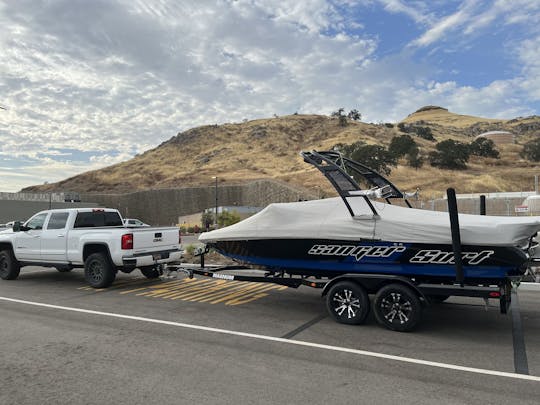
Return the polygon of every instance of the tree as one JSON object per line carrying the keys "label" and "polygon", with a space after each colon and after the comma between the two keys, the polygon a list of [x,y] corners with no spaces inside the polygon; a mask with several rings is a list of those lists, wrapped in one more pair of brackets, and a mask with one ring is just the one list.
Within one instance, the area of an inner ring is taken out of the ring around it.
{"label": "tree", "polygon": [[357,142],[349,145],[339,144],[334,147],[340,151],[343,155],[368,167],[387,176],[391,173],[391,166],[395,167],[397,163],[395,156],[382,146],[378,145],[368,145],[362,141]]}
{"label": "tree", "polygon": [[409,132],[408,128],[410,128],[404,124],[406,123],[401,122],[397,124],[398,128],[401,132]]}
{"label": "tree", "polygon": [[468,145],[450,139],[438,143],[436,146],[436,151],[431,152],[429,155],[430,164],[433,166],[448,169],[465,169],[470,154]]}
{"label": "tree", "polygon": [[432,141],[435,141],[435,139],[432,133],[431,128],[418,126],[419,127],[415,127],[415,131],[418,136],[424,139]]}
{"label": "tree", "polygon": [[201,218],[201,223],[204,229],[207,230],[209,229],[214,222],[214,218],[215,214],[214,212],[205,211],[207,212],[203,212]]}
{"label": "tree", "polygon": [[344,108],[339,108],[338,110],[331,113],[331,116],[334,117],[339,117],[343,115],[344,115]]}
{"label": "tree", "polygon": [[484,157],[499,158],[499,153],[495,146],[494,142],[490,139],[484,138],[485,137],[480,137],[471,142],[469,146],[469,150],[471,155],[479,156]]}
{"label": "tree", "polygon": [[348,118],[354,121],[360,121],[361,119],[361,113],[359,113],[359,111],[355,109],[352,109],[348,114]]}
{"label": "tree", "polygon": [[407,161],[408,165],[416,169],[417,169],[423,166],[424,160],[422,156],[420,155],[418,147],[416,147],[407,154]]}
{"label": "tree", "polygon": [[347,117],[344,113],[344,108],[340,108],[336,111],[332,112],[331,116],[334,117],[338,117],[340,126],[344,127],[348,125],[347,118]]}
{"label": "tree", "polygon": [[524,144],[522,151],[521,150],[520,154],[521,157],[531,161],[536,161],[534,162],[540,161],[540,138],[536,139],[528,142]]}
{"label": "tree", "polygon": [[218,223],[219,227],[223,227],[231,225],[240,221],[241,219],[239,214],[235,211],[224,211],[218,215]]}
{"label": "tree", "polygon": [[393,137],[389,145],[388,150],[391,153],[397,158],[403,157],[408,154],[414,149],[418,149],[416,142],[412,138],[411,136],[406,134],[402,135]]}

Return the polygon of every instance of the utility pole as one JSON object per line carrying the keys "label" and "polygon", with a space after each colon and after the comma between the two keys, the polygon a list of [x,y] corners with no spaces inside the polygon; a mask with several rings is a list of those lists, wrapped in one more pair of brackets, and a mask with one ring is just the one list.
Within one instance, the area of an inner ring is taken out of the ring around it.
{"label": "utility pole", "polygon": [[211,177],[214,179],[215,179],[215,212],[214,225],[214,229],[217,229],[218,223],[218,177],[216,176]]}

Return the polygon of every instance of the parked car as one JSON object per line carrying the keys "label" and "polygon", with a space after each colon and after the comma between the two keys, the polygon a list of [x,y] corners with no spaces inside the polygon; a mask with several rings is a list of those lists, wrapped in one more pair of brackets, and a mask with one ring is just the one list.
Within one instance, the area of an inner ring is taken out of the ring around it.
{"label": "parked car", "polygon": [[138,219],[130,218],[126,218],[122,221],[124,221],[124,226],[129,227],[149,227],[151,226],[143,222]]}

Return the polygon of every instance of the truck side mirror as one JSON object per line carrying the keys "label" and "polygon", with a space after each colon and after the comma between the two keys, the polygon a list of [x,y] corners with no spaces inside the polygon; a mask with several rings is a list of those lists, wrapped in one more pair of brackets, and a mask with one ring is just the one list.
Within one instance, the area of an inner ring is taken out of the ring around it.
{"label": "truck side mirror", "polygon": [[21,222],[19,221],[15,221],[12,228],[13,230],[13,232],[20,232],[21,230]]}

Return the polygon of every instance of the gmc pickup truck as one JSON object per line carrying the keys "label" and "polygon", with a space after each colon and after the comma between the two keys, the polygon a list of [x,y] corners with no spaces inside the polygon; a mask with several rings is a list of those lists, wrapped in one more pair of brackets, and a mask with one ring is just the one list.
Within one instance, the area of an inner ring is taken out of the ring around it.
{"label": "gmc pickup truck", "polygon": [[43,211],[36,214],[23,224],[17,222],[12,229],[0,231],[0,278],[8,280],[17,279],[21,267],[29,265],[54,267],[63,273],[77,267],[84,267],[85,280],[94,288],[105,288],[112,284],[118,271],[129,273],[138,267],[147,278],[159,278],[162,265],[179,261],[182,255],[179,228],[173,227],[155,228],[151,227],[137,228],[124,228],[122,217],[117,210],[101,208],[78,208],[76,209],[60,209]]}

